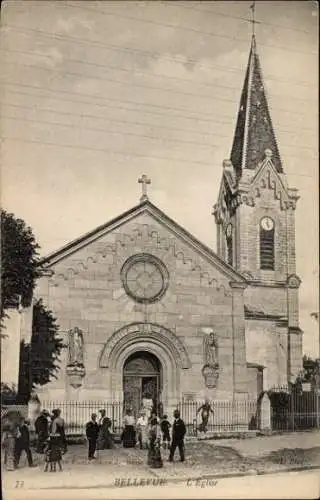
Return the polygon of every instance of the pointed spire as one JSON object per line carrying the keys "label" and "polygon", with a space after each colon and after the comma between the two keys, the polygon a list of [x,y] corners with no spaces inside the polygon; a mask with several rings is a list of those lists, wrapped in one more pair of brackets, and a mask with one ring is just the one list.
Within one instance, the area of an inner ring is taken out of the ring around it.
{"label": "pointed spire", "polygon": [[250,52],[246,74],[240,101],[235,133],[231,154],[231,160],[239,179],[244,168],[255,169],[265,156],[264,152],[267,148],[272,151],[272,160],[278,173],[283,171],[277,144],[269,111],[262,75],[259,57],[257,53],[255,36],[253,33]]}

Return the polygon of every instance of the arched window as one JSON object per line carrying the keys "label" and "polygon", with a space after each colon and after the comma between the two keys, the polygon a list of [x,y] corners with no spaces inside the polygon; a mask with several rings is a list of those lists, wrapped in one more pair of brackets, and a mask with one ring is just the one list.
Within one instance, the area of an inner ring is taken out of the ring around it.
{"label": "arched window", "polygon": [[263,270],[274,270],[275,258],[275,233],[274,224],[273,220],[269,217],[263,217],[260,222],[260,268]]}
{"label": "arched window", "polygon": [[231,224],[229,224],[226,229],[226,249],[227,263],[232,266],[233,266],[233,229]]}

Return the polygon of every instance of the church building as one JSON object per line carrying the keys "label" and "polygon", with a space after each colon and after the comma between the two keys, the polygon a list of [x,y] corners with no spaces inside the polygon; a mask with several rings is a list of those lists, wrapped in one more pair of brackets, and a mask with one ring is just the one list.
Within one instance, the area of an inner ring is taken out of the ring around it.
{"label": "church building", "polygon": [[255,39],[253,35],[230,158],[223,162],[220,187],[213,213],[217,230],[217,252],[203,244],[149,200],[147,190],[149,179],[144,175],[138,180],[142,185],[142,197],[136,206],[43,259],[41,264],[45,271],[38,283],[35,293],[54,314],[68,348],[63,353],[58,378],[38,390],[40,399],[58,401],[118,401],[137,410],[141,405],[142,398],[151,397],[168,411],[183,400],[200,400],[206,395],[212,400],[256,400],[262,390],[285,385],[294,380],[302,365],[302,332],[299,327],[299,309],[298,298],[300,282],[295,266],[295,211],[298,198],[297,190],[289,188],[270,117]]}

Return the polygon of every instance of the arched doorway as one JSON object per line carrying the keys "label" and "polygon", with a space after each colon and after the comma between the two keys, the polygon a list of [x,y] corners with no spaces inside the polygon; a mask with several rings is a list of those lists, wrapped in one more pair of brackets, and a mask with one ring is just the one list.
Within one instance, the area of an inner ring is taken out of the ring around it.
{"label": "arched doorway", "polygon": [[158,410],[161,399],[161,389],[162,383],[161,364],[158,358],[153,354],[147,351],[137,351],[129,356],[126,360],[123,367],[123,386],[124,406],[125,408],[132,407],[136,416],[142,404],[142,398],[150,396],[153,400],[155,406]]}

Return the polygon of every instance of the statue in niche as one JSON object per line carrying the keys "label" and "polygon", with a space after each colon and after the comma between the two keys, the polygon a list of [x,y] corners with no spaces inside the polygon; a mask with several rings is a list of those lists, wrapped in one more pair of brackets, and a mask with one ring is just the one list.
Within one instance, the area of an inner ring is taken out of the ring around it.
{"label": "statue in niche", "polygon": [[75,327],[69,331],[68,359],[68,366],[84,366],[84,344],[83,333],[79,328]]}
{"label": "statue in niche", "polygon": [[209,334],[205,335],[204,340],[204,364],[207,365],[211,365],[213,366],[218,363],[218,345],[217,341],[216,336],[212,330]]}
{"label": "statue in niche", "polygon": [[204,365],[202,371],[203,376],[205,380],[206,387],[211,388],[216,388],[217,382],[219,375],[218,350],[218,344],[216,336],[212,330],[210,333],[204,336],[203,346],[204,354]]}

